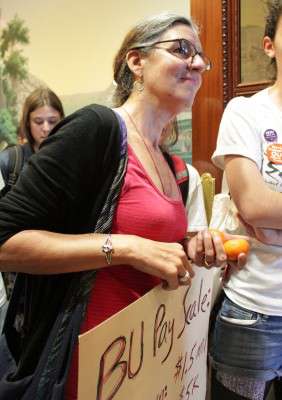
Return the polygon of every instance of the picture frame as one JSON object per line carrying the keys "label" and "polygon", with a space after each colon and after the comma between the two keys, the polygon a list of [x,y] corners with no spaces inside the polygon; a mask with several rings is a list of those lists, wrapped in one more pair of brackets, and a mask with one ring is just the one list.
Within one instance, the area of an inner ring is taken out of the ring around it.
{"label": "picture frame", "polygon": [[266,10],[264,0],[222,0],[222,39],[223,61],[223,89],[224,107],[230,99],[236,96],[242,95],[246,96],[251,95],[270,85],[272,81],[271,74],[270,62],[263,51],[262,43],[264,32]]}

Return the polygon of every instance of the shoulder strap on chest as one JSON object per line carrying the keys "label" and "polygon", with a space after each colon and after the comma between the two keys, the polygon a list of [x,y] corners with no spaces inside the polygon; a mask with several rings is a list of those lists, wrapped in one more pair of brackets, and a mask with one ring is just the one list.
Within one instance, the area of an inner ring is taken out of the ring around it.
{"label": "shoulder strap on chest", "polygon": [[8,185],[9,189],[15,184],[22,169],[24,161],[24,158],[23,149],[21,145],[16,145],[9,148],[8,147],[9,153],[9,168],[8,181]]}
{"label": "shoulder strap on chest", "polygon": [[178,155],[165,153],[165,156],[167,160],[175,175],[177,183],[179,187],[181,192],[184,205],[186,205],[187,199],[188,199],[189,187],[189,174],[187,166],[184,160],[179,156]]}

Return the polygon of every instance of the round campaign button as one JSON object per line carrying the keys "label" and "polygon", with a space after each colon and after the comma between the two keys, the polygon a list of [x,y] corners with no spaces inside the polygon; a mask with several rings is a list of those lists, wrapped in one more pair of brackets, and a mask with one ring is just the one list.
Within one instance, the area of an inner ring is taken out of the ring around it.
{"label": "round campaign button", "polygon": [[272,129],[267,129],[264,133],[264,137],[267,142],[276,142],[278,136],[276,131]]}

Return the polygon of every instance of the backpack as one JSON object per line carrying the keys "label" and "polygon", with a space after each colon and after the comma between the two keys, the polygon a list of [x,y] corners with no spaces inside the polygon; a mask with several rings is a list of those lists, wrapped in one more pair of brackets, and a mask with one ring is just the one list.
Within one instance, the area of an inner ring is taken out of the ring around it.
{"label": "backpack", "polygon": [[1,190],[0,195],[0,197],[4,196],[15,184],[23,167],[24,161],[24,150],[22,145],[18,144],[16,145],[12,145],[5,149],[5,151],[8,151],[8,172],[7,174],[8,178],[5,187]]}

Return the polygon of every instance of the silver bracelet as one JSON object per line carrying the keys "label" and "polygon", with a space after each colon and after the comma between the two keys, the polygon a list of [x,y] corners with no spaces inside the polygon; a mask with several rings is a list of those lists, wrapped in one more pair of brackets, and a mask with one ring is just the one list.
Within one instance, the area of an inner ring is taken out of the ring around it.
{"label": "silver bracelet", "polygon": [[105,255],[106,260],[108,265],[110,265],[112,261],[112,255],[114,252],[112,241],[111,234],[108,234],[108,235],[103,245],[102,246],[102,251]]}

